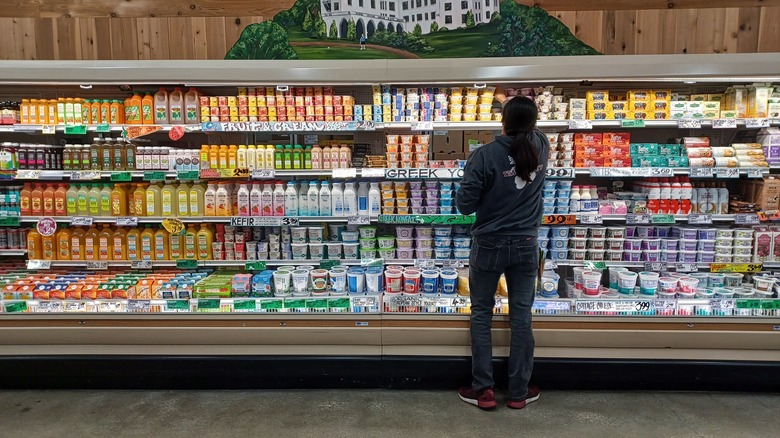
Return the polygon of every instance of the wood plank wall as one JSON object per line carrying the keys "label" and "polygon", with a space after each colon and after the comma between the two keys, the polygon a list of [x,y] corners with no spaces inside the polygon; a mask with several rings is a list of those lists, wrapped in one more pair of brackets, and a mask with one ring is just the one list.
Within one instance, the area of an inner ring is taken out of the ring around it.
{"label": "wood plank wall", "polygon": [[[246,25],[270,19],[280,10],[288,8],[294,0],[203,0],[199,1],[101,0],[66,1],[62,0],[11,0],[8,7],[0,8],[0,59],[71,59],[75,60],[148,59],[222,59]],[[780,52],[780,0],[753,0],[726,2],[715,0],[655,1],[604,0],[596,2],[565,0],[520,1],[520,3],[541,5],[570,28],[578,38],[605,54],[729,53]],[[739,4],[739,7],[703,8],[707,6]],[[611,9],[593,11],[594,7]]]}

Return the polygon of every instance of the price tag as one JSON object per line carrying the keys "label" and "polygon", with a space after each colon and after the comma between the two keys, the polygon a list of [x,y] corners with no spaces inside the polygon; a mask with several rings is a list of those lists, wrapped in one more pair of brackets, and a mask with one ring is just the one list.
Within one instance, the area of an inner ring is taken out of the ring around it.
{"label": "price tag", "polygon": [[196,269],[198,266],[198,261],[196,260],[191,260],[187,259],[189,260],[177,260],[176,263],[176,267],[179,269]]}
{"label": "price tag", "polygon": [[592,122],[589,120],[571,120],[567,123],[570,130],[592,130],[593,128]]}
{"label": "price tag", "polygon": [[131,268],[134,269],[151,269],[152,267],[152,262],[149,260],[133,260],[135,261],[131,261]]}
{"label": "price tag", "polygon": [[252,179],[274,179],[275,177],[275,170],[273,169],[254,169],[256,170],[252,170],[252,174],[251,175]]}
{"label": "price tag", "polygon": [[446,259],[448,260],[443,260],[441,261],[442,265],[442,267],[449,268],[454,268],[458,269],[464,267],[465,262],[464,260]]}
{"label": "price tag", "polygon": [[370,217],[368,216],[351,216],[349,217],[348,218],[348,225],[366,225],[370,224]]}
{"label": "price tag", "polygon": [[736,214],[734,218],[735,224],[740,225],[756,225],[760,223],[760,219],[758,214]]}
{"label": "price tag", "polygon": [[748,178],[763,178],[766,171],[766,169],[758,168],[751,168],[747,170],[747,174]]}
{"label": "price tag", "polygon": [[624,128],[644,128],[645,126],[645,121],[642,119],[630,120],[624,119],[622,120],[621,121],[621,127]]}
{"label": "price tag", "polygon": [[172,234],[179,234],[185,229],[184,223],[180,219],[176,218],[168,218],[162,221],[162,225],[165,230]]}
{"label": "price tag", "polygon": [[753,310],[761,308],[761,300],[757,299],[736,299],[736,308],[739,309],[753,309]]}
{"label": "price tag", "polygon": [[35,179],[35,180],[39,179],[41,175],[41,171],[39,170],[18,170],[16,175],[16,179]]}
{"label": "price tag", "polygon": [[433,122],[431,121],[423,121],[421,122],[413,122],[411,125],[411,130],[414,131],[429,131],[433,130]]}
{"label": "price tag", "polygon": [[112,172],[110,176],[110,181],[115,182],[127,182],[132,181],[132,173],[130,172]]}
{"label": "price tag", "polygon": [[579,220],[581,224],[592,225],[597,225],[603,223],[603,217],[598,214],[580,214]]}
{"label": "price tag", "polygon": [[362,258],[360,262],[362,267],[382,267],[384,264],[384,260],[382,259]]}
{"label": "price tag", "polygon": [[140,313],[149,312],[150,307],[151,303],[149,300],[128,300],[127,306],[128,312]]}
{"label": "price tag", "polygon": [[271,300],[264,300],[260,302],[260,308],[263,310],[281,310],[284,306],[284,301],[280,299],[273,299]]}
{"label": "price tag", "polygon": [[575,178],[575,168],[547,168],[546,173],[547,178]]}
{"label": "price tag", "polygon": [[108,262],[106,261],[86,261],[86,269],[89,270],[107,270],[108,268]]}
{"label": "price tag", "polygon": [[328,309],[328,299],[324,298],[314,298],[310,299],[303,300],[305,301],[305,307],[311,309]]}
{"label": "price tag", "polygon": [[674,176],[674,170],[671,168],[650,168],[650,176],[659,177],[670,177]]}
{"label": "price tag", "polygon": [[383,168],[362,168],[361,171],[361,176],[365,178],[384,178],[386,174],[386,170]]}
{"label": "price tag", "polygon": [[762,309],[771,310],[776,310],[780,309],[780,299],[763,299],[761,302],[761,307]]}
{"label": "price tag", "polygon": [[712,224],[712,214],[692,214],[688,216],[688,223],[692,225],[708,225]]}
{"label": "price tag", "polygon": [[285,217],[281,218],[281,224],[287,226],[295,226],[299,225],[299,218],[297,217]]}
{"label": "price tag", "polygon": [[713,177],[713,168],[707,168],[700,167],[696,168],[690,168],[689,172],[690,178],[709,178]]}
{"label": "price tag", "polygon": [[356,297],[352,298],[354,306],[359,307],[372,307],[377,305],[377,298],[375,297]]}
{"label": "price tag", "polygon": [[22,313],[28,311],[27,301],[20,301],[18,302],[7,302],[5,305],[5,313]]}
{"label": "price tag", "polygon": [[749,119],[745,119],[745,125],[747,129],[756,128],[768,128],[770,125],[769,120],[764,118],[751,118]]}
{"label": "price tag", "polygon": [[122,304],[116,301],[101,301],[97,303],[97,311],[101,313],[117,313],[123,311]]}
{"label": "price tag", "polygon": [[647,214],[626,214],[626,224],[630,225],[641,224],[650,224],[651,220],[651,215]]}
{"label": "price tag", "polygon": [[673,224],[675,223],[675,219],[674,215],[668,214],[656,214],[651,216],[651,223],[654,224]]}
{"label": "price tag", "polygon": [[177,172],[177,179],[181,181],[186,181],[195,180],[199,179],[199,171],[181,171]]}
{"label": "price tag", "polygon": [[763,268],[762,263],[746,264],[718,263],[714,263],[710,265],[710,272],[717,273],[729,273],[733,272],[740,273],[753,273],[760,272]]}
{"label": "price tag", "polygon": [[189,300],[166,300],[165,307],[166,311],[189,311]]}
{"label": "price tag", "polygon": [[240,300],[236,299],[233,303],[233,307],[234,311],[239,312],[253,312],[257,310],[257,304],[256,300],[252,299],[246,299]]}
{"label": "price tag", "polygon": [[214,310],[220,308],[220,299],[197,299],[197,310]]}
{"label": "price tag", "polygon": [[51,260],[27,260],[27,270],[46,270],[51,269]]}
{"label": "price tag", "polygon": [[675,270],[680,273],[685,273],[698,272],[698,266],[694,263],[678,263],[673,266],[675,266]]}
{"label": "price tag", "polygon": [[577,223],[577,215],[549,215],[543,216],[543,220],[542,223],[546,225],[573,225]]}
{"label": "price tag", "polygon": [[93,223],[93,217],[87,217],[76,216],[72,217],[70,222],[70,226],[91,226]]}
{"label": "price tag", "polygon": [[42,128],[42,134],[55,134],[56,132],[56,125],[43,125]]}
{"label": "price tag", "polygon": [[284,302],[284,308],[289,309],[302,309],[306,308],[306,304],[305,300],[301,299],[285,299]]}
{"label": "price tag", "polygon": [[145,171],[143,175],[144,182],[145,181],[156,181],[165,180],[166,176],[166,172],[162,171]]}
{"label": "price tag", "polygon": [[85,135],[87,132],[87,127],[84,125],[75,125],[73,126],[66,126],[65,129],[65,134],[68,135]]}
{"label": "price tag", "polygon": [[646,262],[644,266],[644,270],[647,271],[658,272],[663,270],[666,268],[666,264],[661,262]]}
{"label": "price tag", "polygon": [[251,262],[247,262],[245,265],[245,269],[248,270],[254,270],[261,271],[266,269],[266,262],[264,261],[255,261]]}
{"label": "price tag", "polygon": [[119,226],[132,226],[134,227],[138,225],[138,217],[117,217],[116,220],[116,225]]}
{"label": "price tag", "polygon": [[710,300],[710,304],[713,310],[733,310],[736,304],[736,300],[732,299],[722,299],[718,300]]}
{"label": "price tag", "polygon": [[332,169],[332,177],[335,179],[349,179],[357,177],[357,169],[353,168],[347,168],[343,169]]}
{"label": "price tag", "polygon": [[0,226],[5,226],[18,227],[20,224],[20,217],[18,216],[0,216]]}
{"label": "price tag", "polygon": [[716,170],[716,174],[718,178],[739,178],[740,172],[738,168],[717,168]]}
{"label": "price tag", "polygon": [[71,171],[70,176],[70,180],[95,180],[101,178],[101,171]]}
{"label": "price tag", "polygon": [[426,259],[415,259],[414,262],[414,266],[418,268],[430,269],[435,267],[435,262],[434,260]]}
{"label": "price tag", "polygon": [[37,312],[44,313],[58,313],[63,311],[63,305],[62,301],[39,301]]}
{"label": "price tag", "polygon": [[63,312],[79,313],[86,312],[86,303],[79,301],[71,301],[67,300],[63,302]]}
{"label": "price tag", "polygon": [[95,132],[104,133],[110,132],[111,129],[109,124],[105,123],[103,124],[98,124],[96,127]]}
{"label": "price tag", "polygon": [[230,222],[231,226],[249,227],[270,226],[281,226],[283,217],[271,217],[265,216],[263,217],[231,217]]}
{"label": "price tag", "polygon": [[713,119],[712,122],[712,127],[715,129],[737,129],[737,119]]}
{"label": "price tag", "polygon": [[701,119],[679,119],[678,122],[678,128],[683,129],[700,129],[701,127]]}
{"label": "price tag", "polygon": [[664,300],[658,299],[652,301],[652,308],[659,312],[666,313],[674,313],[677,308],[677,301],[673,299]]}
{"label": "price tag", "polygon": [[558,268],[558,266],[557,261],[548,259],[547,258],[544,262],[544,269],[547,270],[554,270]]}

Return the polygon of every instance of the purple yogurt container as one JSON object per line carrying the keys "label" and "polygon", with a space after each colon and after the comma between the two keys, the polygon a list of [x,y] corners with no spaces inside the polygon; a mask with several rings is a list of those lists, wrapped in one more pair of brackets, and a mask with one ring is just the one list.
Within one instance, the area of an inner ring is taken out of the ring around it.
{"label": "purple yogurt container", "polygon": [[716,239],[717,229],[715,228],[706,228],[702,229],[698,229],[698,234],[697,232],[698,239],[703,240],[714,240]]}
{"label": "purple yogurt container", "polygon": [[660,260],[661,251],[651,251],[647,250],[649,251],[643,251],[642,257],[642,261],[651,262],[659,262]]}
{"label": "purple yogurt container", "polygon": [[623,245],[624,250],[629,251],[641,251],[642,245],[642,240],[638,239],[626,239],[624,242],[624,247]]}
{"label": "purple yogurt container", "polygon": [[697,253],[696,251],[679,250],[678,253],[678,260],[679,262],[688,263],[696,263]]}
{"label": "purple yogurt container", "polygon": [[634,262],[638,262],[641,261],[642,255],[642,251],[640,250],[634,251],[626,250],[623,254],[624,261]]}
{"label": "purple yogurt container", "polygon": [[698,240],[686,239],[681,239],[679,240],[678,241],[678,249],[684,251],[696,251],[697,249],[698,244]]}
{"label": "purple yogurt container", "polygon": [[665,238],[667,239],[662,239],[660,243],[660,248],[661,250],[670,251],[675,251],[679,248],[678,247],[679,240],[674,238]]}
{"label": "purple yogurt container", "polygon": [[698,251],[711,252],[715,252],[716,240],[712,239],[714,240],[699,240],[697,249]]}
{"label": "purple yogurt container", "polygon": [[661,239],[643,239],[642,242],[642,249],[648,251],[657,251],[660,249],[660,245]]}

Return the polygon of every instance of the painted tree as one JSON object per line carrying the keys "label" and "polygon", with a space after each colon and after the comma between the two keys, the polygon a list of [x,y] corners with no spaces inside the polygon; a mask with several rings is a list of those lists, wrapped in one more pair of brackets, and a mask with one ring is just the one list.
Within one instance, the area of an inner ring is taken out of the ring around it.
{"label": "painted tree", "polygon": [[267,21],[260,23],[254,23],[249,25],[244,29],[235,45],[226,54],[225,59],[297,59],[297,54],[289,43],[287,34],[283,27],[272,21]]}
{"label": "painted tree", "polygon": [[438,31],[439,29],[437,22],[432,22],[430,26],[430,32],[428,33],[434,33]]}
{"label": "painted tree", "polygon": [[472,11],[468,9],[466,16],[466,28],[472,28],[476,26],[475,19]]}
{"label": "painted tree", "polygon": [[329,38],[331,39],[338,39],[338,29],[337,29],[335,21],[330,25]]}
{"label": "painted tree", "polygon": [[328,35],[327,25],[324,20],[320,15],[318,15],[314,20],[312,32],[310,32],[311,36],[318,39],[326,39]]}
{"label": "painted tree", "polygon": [[356,25],[355,20],[351,19],[348,21],[347,32],[347,40],[351,41],[355,41],[357,37],[356,34]]}
{"label": "painted tree", "polygon": [[413,32],[414,34],[419,36],[422,35],[422,29],[420,24],[419,23],[415,25]]}
{"label": "painted tree", "polygon": [[307,8],[304,13],[304,17],[302,25],[302,29],[305,31],[311,31],[312,27],[314,23],[312,16],[309,10]]}

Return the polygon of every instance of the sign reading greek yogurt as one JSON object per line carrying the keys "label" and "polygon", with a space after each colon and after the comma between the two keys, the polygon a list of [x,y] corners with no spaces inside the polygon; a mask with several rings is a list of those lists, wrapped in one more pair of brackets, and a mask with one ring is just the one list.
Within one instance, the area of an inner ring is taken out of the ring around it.
{"label": "sign reading greek yogurt", "polygon": [[384,178],[386,175],[386,170],[383,168],[362,168],[361,171],[361,176],[365,178]]}
{"label": "sign reading greek yogurt", "polygon": [[463,179],[464,169],[458,168],[440,168],[436,169],[424,168],[394,168],[385,170],[385,177],[388,179]]}

